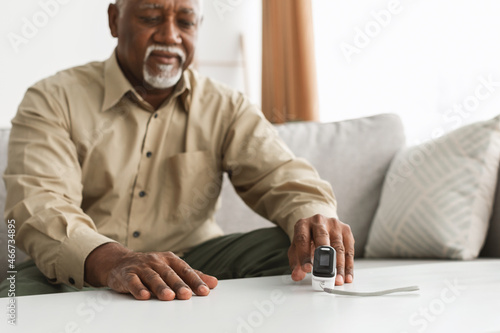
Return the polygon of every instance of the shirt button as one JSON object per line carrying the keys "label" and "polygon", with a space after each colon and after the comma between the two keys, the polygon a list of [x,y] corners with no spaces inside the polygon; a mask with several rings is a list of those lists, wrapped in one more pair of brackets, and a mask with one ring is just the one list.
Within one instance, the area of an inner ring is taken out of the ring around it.
{"label": "shirt button", "polygon": [[68,280],[70,284],[74,285],[75,283],[75,281],[71,276]]}
{"label": "shirt button", "polygon": [[139,193],[139,197],[141,197],[141,198],[146,196],[146,192],[142,191],[140,192]]}
{"label": "shirt button", "polygon": [[134,238],[138,238],[140,236],[140,232],[139,231],[135,231],[133,234],[133,235]]}
{"label": "shirt button", "polygon": [[146,156],[149,158],[151,158],[153,154],[152,152],[147,152]]}

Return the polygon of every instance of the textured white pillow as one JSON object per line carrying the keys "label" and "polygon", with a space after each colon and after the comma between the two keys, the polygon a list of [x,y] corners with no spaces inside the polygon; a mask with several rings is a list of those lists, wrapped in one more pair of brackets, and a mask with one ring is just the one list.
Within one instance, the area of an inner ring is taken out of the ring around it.
{"label": "textured white pillow", "polygon": [[369,235],[365,251],[366,257],[403,257],[436,258],[471,259],[477,257],[485,239],[493,204],[500,158],[500,115],[492,120],[475,123],[456,130],[444,136],[421,145],[409,148],[399,153],[393,161],[386,177],[380,202]]}

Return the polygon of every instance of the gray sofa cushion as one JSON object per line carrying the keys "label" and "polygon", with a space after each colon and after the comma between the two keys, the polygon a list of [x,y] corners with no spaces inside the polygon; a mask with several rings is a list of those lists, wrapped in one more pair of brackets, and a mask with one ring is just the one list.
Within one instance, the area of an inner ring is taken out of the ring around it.
{"label": "gray sofa cushion", "polygon": [[486,240],[482,250],[479,255],[482,257],[491,257],[500,258],[500,187],[500,169],[499,169],[494,206],[493,209],[492,218],[491,218]]}
{"label": "gray sofa cushion", "polygon": [[[321,177],[331,183],[337,199],[339,219],[351,226],[356,242],[356,257],[362,257],[370,226],[377,207],[385,175],[393,157],[405,144],[403,127],[399,117],[390,113],[364,118],[331,123],[315,123],[311,122],[291,123],[276,126],[281,137],[295,154],[308,160],[318,171]],[[226,178],[224,182],[221,196],[222,208],[217,212],[216,219],[219,224],[226,233],[251,230],[262,227],[271,226],[269,222],[253,213],[237,196]]]}

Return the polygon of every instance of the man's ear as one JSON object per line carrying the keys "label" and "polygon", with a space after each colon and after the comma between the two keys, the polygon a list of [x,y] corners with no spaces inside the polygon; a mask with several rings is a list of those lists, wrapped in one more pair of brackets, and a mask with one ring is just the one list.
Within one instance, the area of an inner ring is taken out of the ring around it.
{"label": "man's ear", "polygon": [[119,11],[118,7],[114,4],[110,4],[108,8],[108,20],[110,31],[112,36],[116,38],[118,37],[118,27]]}

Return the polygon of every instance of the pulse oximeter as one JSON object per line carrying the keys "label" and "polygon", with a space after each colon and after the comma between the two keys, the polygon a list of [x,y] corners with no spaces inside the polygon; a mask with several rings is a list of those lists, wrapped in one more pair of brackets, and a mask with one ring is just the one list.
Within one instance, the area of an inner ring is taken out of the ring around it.
{"label": "pulse oximeter", "polygon": [[319,246],[314,253],[314,258],[312,276],[312,286],[314,290],[322,291],[326,288],[333,289],[335,285],[336,271],[336,252],[334,248],[330,246]]}

